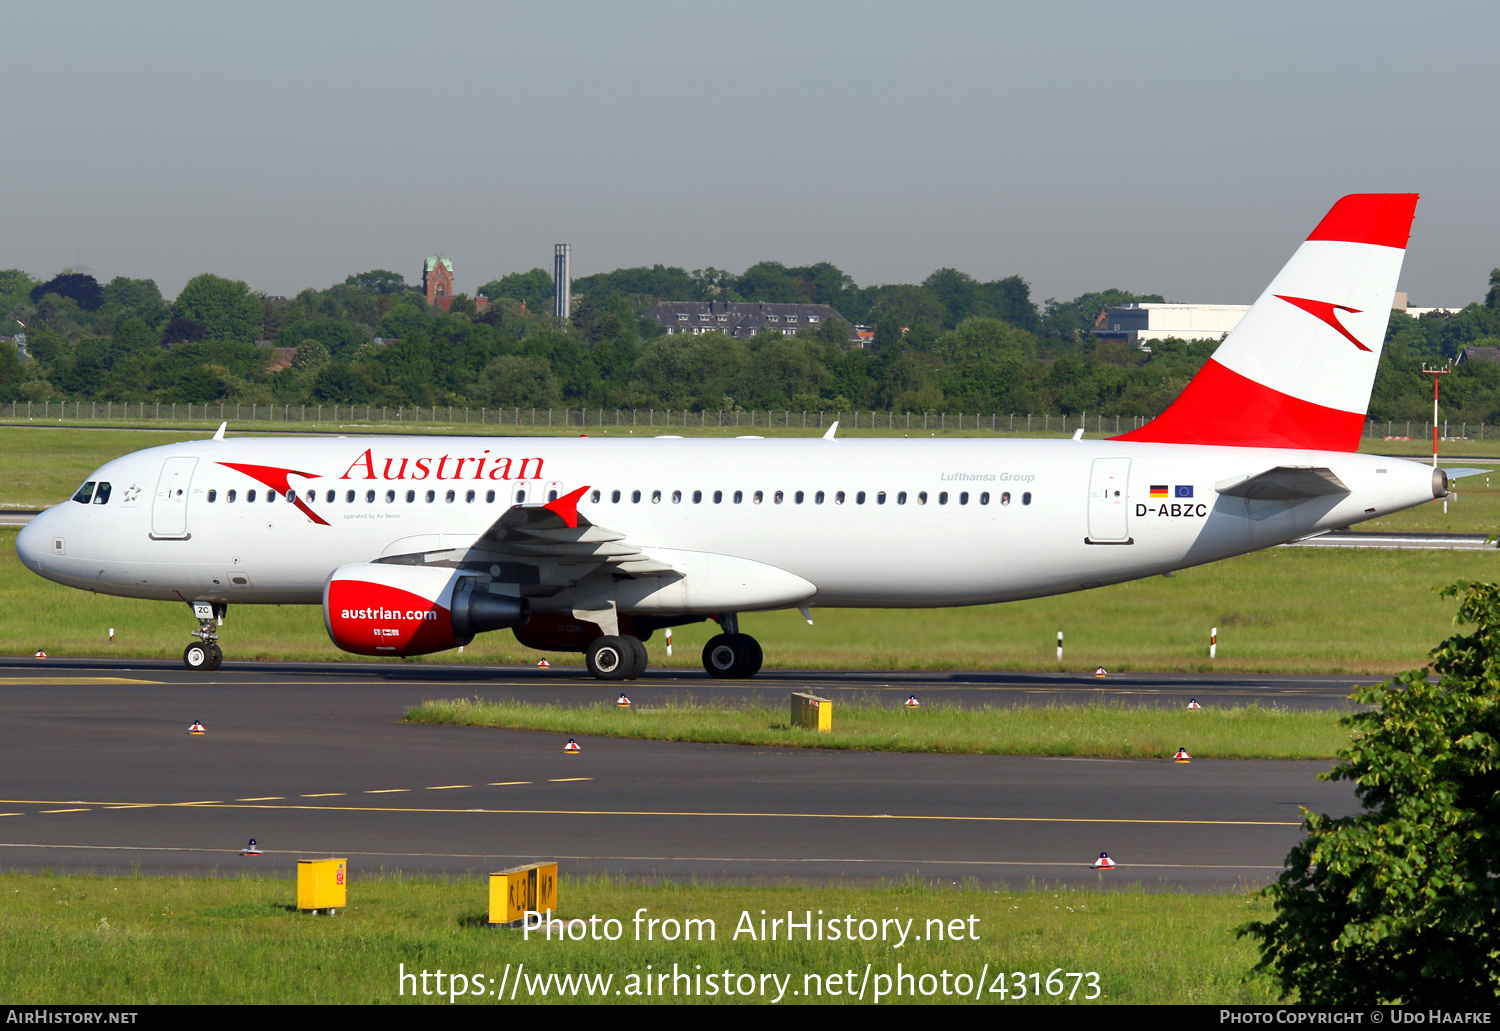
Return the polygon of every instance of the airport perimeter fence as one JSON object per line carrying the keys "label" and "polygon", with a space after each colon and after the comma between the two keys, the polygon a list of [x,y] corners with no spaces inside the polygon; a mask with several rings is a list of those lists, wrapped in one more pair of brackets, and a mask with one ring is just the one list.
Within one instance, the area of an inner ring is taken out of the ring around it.
{"label": "airport perimeter fence", "polygon": [[[355,427],[382,425],[398,428],[433,426],[511,427],[533,431],[605,428],[659,430],[666,435],[677,429],[804,430],[824,430],[837,420],[842,429],[864,429],[897,433],[950,431],[1015,435],[1071,435],[1080,430],[1103,437],[1142,427],[1153,416],[1136,416],[1040,413],[937,413],[882,411],[721,410],[597,408],[540,408],[323,404],[305,405],[91,401],[0,401],[0,421],[60,421],[78,423],[245,423]],[[1364,437],[1395,440],[1431,439],[1432,422],[1365,420]],[[1444,420],[1439,424],[1443,440],[1494,439],[1496,427]]]}

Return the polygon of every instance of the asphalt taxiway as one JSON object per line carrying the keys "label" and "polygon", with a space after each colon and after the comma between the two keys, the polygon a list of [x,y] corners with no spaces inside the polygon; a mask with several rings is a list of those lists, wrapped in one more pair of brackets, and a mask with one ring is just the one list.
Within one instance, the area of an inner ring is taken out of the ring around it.
{"label": "asphalt taxiway", "polygon": [[[289,872],[296,858],[347,854],[354,869],[480,873],[535,859],[558,859],[570,871],[727,880],[909,876],[1015,882],[1098,881],[1089,864],[1103,850],[1120,864],[1110,878],[1195,888],[1269,880],[1300,833],[1300,807],[1342,815],[1358,805],[1348,785],[1318,781],[1327,762],[1104,760],[850,752],[583,738],[581,755],[565,755],[562,735],[401,723],[403,710],[429,697],[471,696],[586,703],[612,698],[619,688],[555,669],[362,664],[230,664],[215,673],[190,673],[162,662],[3,660],[0,668],[0,867],[187,872],[258,870]],[[653,672],[626,687],[638,706],[667,696],[783,702],[789,690],[810,689],[834,697],[919,697],[956,705],[1109,697],[1145,705],[1226,704],[1255,698],[1298,706],[1343,707],[1353,680],[1331,677],[1141,676],[1103,680],[1053,674],[767,672],[746,686],[670,670]],[[259,859],[237,855],[252,836],[265,852]],[[200,719],[207,734],[186,733]]]}

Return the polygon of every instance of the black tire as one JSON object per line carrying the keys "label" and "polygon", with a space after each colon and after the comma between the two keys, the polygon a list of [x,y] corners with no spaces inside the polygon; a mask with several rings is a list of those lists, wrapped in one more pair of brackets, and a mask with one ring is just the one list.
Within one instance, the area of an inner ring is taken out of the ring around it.
{"label": "black tire", "polygon": [[747,648],[749,660],[746,671],[742,674],[746,678],[754,677],[760,671],[763,661],[763,651],[757,640],[750,635],[739,635]]}
{"label": "black tire", "polygon": [[626,679],[633,680],[639,678],[645,671],[649,662],[649,657],[645,644],[636,637],[627,635],[621,638],[629,646],[633,654],[633,662]]}
{"label": "black tire", "polygon": [[223,656],[221,648],[216,644],[210,644],[210,662],[207,669],[211,671],[218,670],[222,664]]}
{"label": "black tire", "polygon": [[209,646],[199,643],[194,643],[187,646],[183,654],[183,660],[186,668],[193,671],[207,671],[211,669],[212,654]]}
{"label": "black tire", "polygon": [[606,635],[597,639],[589,645],[585,653],[586,665],[591,675],[597,679],[609,681],[626,679],[635,664],[635,653],[624,638],[618,636]]}
{"label": "black tire", "polygon": [[752,676],[759,669],[761,652],[758,643],[746,635],[738,634],[720,634],[709,640],[703,649],[702,660],[707,673],[717,679],[740,679]]}

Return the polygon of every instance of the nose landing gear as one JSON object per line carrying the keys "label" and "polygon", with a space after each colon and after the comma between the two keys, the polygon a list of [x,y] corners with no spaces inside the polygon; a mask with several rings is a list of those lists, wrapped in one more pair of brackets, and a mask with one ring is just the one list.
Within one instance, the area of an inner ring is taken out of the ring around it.
{"label": "nose landing gear", "polygon": [[188,645],[183,654],[183,661],[186,668],[193,671],[216,671],[222,662],[223,654],[217,642],[218,638],[217,627],[221,625],[228,605],[206,602],[194,602],[189,604],[199,622],[199,629],[191,633],[202,642]]}
{"label": "nose landing gear", "polygon": [[715,617],[725,632],[715,636],[706,643],[702,653],[702,661],[706,672],[712,677],[718,679],[743,679],[755,676],[762,666],[763,656],[761,646],[752,636],[738,632],[737,614],[723,614]]}

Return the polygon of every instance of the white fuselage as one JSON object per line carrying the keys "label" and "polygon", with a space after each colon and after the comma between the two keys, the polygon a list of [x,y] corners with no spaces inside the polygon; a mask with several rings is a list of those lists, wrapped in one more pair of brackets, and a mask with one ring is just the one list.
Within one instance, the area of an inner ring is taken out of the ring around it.
{"label": "white fuselage", "polygon": [[[785,570],[815,586],[817,606],[920,607],[980,604],[1060,593],[1143,577],[1264,548],[1432,500],[1433,469],[1418,463],[1363,454],[1083,440],[703,439],[343,437],[211,440],[161,446],[108,462],[91,479],[111,484],[106,504],[64,502],[42,513],[22,531],[16,547],[27,567],[56,582],[104,594],[191,602],[320,604],[330,574],[344,564],[470,545],[513,503],[541,501],[587,485],[578,512],[653,557],[683,569],[685,556],[730,556]],[[1219,495],[1214,486],[1280,466],[1329,468],[1350,493],[1286,503]]]}

